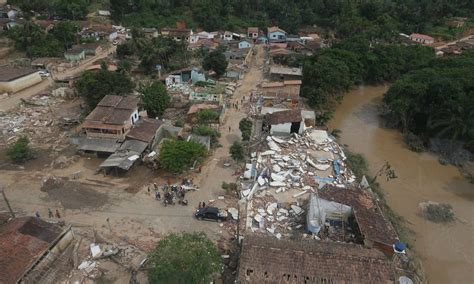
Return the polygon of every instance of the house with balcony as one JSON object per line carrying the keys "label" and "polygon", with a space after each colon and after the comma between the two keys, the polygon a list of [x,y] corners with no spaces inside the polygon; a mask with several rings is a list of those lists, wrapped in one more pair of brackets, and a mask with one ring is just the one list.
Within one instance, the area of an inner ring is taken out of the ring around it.
{"label": "house with balcony", "polygon": [[97,106],[86,118],[81,127],[87,138],[101,138],[123,140],[134,124],[139,120],[138,111],[139,98],[131,96],[125,96],[107,95],[101,100]]}

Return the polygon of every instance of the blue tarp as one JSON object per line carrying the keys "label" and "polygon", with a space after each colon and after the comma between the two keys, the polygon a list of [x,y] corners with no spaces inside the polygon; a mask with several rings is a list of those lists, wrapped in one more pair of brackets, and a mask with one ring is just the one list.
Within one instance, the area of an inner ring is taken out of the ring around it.
{"label": "blue tarp", "polygon": [[340,174],[340,160],[338,159],[336,160],[334,160],[333,163],[334,172],[336,176],[339,176]]}

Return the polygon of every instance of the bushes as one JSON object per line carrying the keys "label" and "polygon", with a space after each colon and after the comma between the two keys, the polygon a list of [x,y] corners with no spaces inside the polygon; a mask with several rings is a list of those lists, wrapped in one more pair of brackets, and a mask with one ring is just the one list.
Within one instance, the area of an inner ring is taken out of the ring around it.
{"label": "bushes", "polygon": [[244,148],[242,144],[239,142],[237,141],[233,143],[229,151],[232,158],[233,159],[236,161],[240,161],[244,160]]}
{"label": "bushes", "polygon": [[29,139],[25,136],[19,138],[16,142],[7,149],[7,155],[13,162],[18,163],[23,163],[33,158],[33,154],[32,151],[28,145],[29,143]]}
{"label": "bushes", "polygon": [[195,161],[200,162],[206,155],[206,150],[203,145],[193,141],[171,140],[167,140],[163,142],[162,147],[160,151],[159,161],[161,166],[166,169],[173,172],[180,173],[192,167]]}
{"label": "bushes", "polygon": [[198,135],[205,136],[210,136],[211,140],[211,144],[213,144],[213,145],[218,142],[218,139],[221,135],[218,131],[206,125],[200,125],[193,127],[193,128],[192,132]]}
{"label": "bushes", "polygon": [[250,140],[251,135],[252,131],[252,127],[253,125],[252,121],[246,118],[243,118],[239,123],[239,128],[241,132],[242,138],[243,141],[247,141]]}
{"label": "bushes", "polygon": [[423,209],[423,216],[427,219],[434,222],[440,223],[445,222],[449,222],[454,221],[454,214],[452,210],[452,206],[450,204],[442,203],[428,203]]}

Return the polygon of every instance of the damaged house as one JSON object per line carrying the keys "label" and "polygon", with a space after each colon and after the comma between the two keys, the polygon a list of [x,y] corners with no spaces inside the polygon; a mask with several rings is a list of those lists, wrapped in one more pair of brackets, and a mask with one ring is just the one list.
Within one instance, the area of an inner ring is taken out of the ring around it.
{"label": "damaged house", "polygon": [[344,243],[309,240],[294,241],[290,240],[278,240],[273,238],[250,235],[244,239],[240,258],[238,274],[238,283],[393,283],[395,276],[390,262],[383,253],[375,249],[365,248],[359,245]]}
{"label": "damaged house", "polygon": [[[71,268],[68,260],[72,253],[74,237],[70,227],[62,227],[56,224],[49,223],[35,217],[30,217],[8,218],[9,216],[0,213],[0,283],[56,283],[56,273],[63,271],[66,272]],[[68,259],[62,256],[69,255]]]}
{"label": "damaged house", "polygon": [[263,128],[268,131],[270,135],[281,136],[288,136],[293,133],[302,134],[307,127],[315,126],[315,115],[313,111],[309,111],[298,109],[282,109],[276,108],[264,107],[261,112],[264,116],[263,123]]}
{"label": "damaged house", "polygon": [[[342,188],[330,184],[326,185],[318,192],[319,200],[323,200],[349,206],[352,208],[354,218],[357,224],[365,246],[370,247],[375,247],[388,254],[393,254],[393,245],[398,241],[398,237],[392,224],[387,220],[376,202],[368,191],[358,187]],[[331,210],[326,210],[321,206],[312,209],[315,210],[321,210],[331,215]],[[317,223],[317,218],[308,224],[309,227]]]}
{"label": "damaged house", "polygon": [[301,80],[288,80],[281,82],[265,82],[261,84],[262,94],[265,99],[298,99],[300,94],[300,89],[302,82]]}

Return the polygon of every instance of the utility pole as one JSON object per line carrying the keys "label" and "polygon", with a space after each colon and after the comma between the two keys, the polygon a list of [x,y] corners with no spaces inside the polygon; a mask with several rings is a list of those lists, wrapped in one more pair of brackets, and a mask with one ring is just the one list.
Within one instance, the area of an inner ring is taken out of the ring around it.
{"label": "utility pole", "polygon": [[13,219],[14,217],[15,219],[15,215],[12,209],[8,200],[4,191],[4,189],[1,185],[0,188],[0,190],[2,194],[3,198],[4,199],[6,204],[7,204],[8,209]]}

